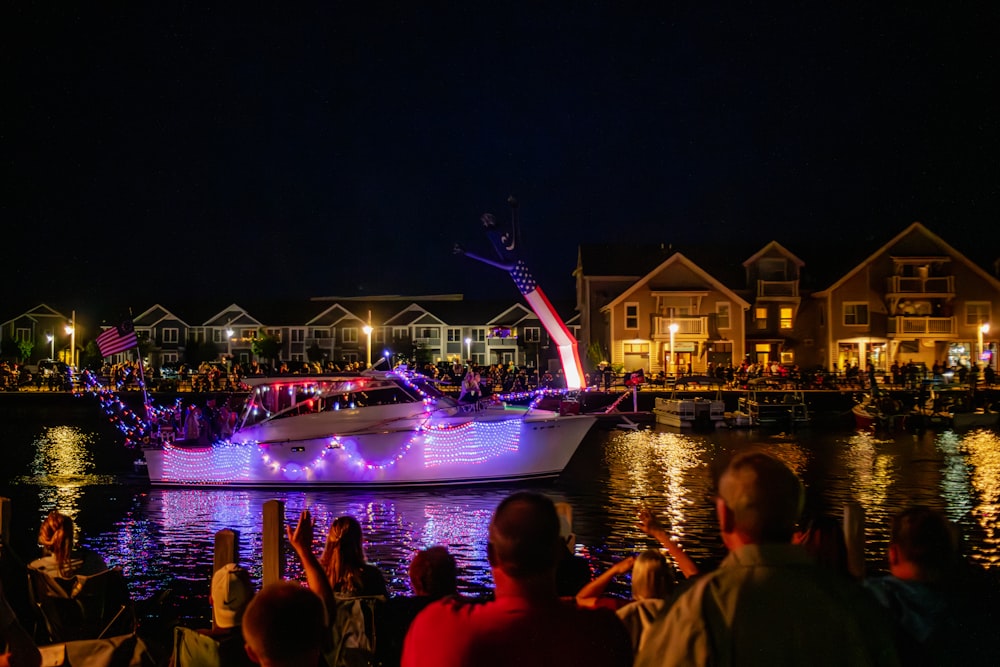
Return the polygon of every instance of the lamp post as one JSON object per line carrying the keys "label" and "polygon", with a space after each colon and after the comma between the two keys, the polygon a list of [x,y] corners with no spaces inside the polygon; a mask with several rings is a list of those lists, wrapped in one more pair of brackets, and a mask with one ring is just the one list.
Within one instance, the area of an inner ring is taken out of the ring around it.
{"label": "lamp post", "polygon": [[670,336],[669,341],[669,351],[670,367],[669,369],[672,375],[676,375],[676,365],[674,357],[674,343],[675,335],[679,327],[677,323],[671,322],[668,328]]}
{"label": "lamp post", "polygon": [[990,326],[989,323],[984,323],[977,329],[978,337],[978,353],[977,364],[982,371],[986,364],[983,359],[984,349],[984,335],[988,334],[990,330]]}
{"label": "lamp post", "polygon": [[371,338],[372,328],[370,324],[366,324],[363,328],[363,332],[365,333],[367,338],[366,345],[366,368],[371,366]]}
{"label": "lamp post", "polygon": [[471,338],[467,337],[466,336],[465,341],[467,354],[466,355],[466,359],[471,367]]}
{"label": "lamp post", "polygon": [[46,334],[47,341],[50,343],[50,359],[54,359],[54,334]]}
{"label": "lamp post", "polygon": [[231,364],[231,360],[232,354],[231,350],[232,338],[235,332],[228,324],[225,332],[227,337],[227,363]]}
{"label": "lamp post", "polygon": [[66,333],[70,335],[71,339],[69,365],[74,368],[76,367],[76,363],[75,328],[75,310],[73,310],[71,314],[71,323],[65,327]]}

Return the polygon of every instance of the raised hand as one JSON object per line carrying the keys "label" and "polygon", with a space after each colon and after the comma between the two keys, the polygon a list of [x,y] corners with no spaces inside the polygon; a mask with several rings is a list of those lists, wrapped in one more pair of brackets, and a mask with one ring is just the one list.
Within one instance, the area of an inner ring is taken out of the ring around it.
{"label": "raised hand", "polygon": [[314,537],[314,523],[309,510],[303,510],[294,529],[290,525],[286,525],[286,534],[289,541],[296,550],[311,550]]}

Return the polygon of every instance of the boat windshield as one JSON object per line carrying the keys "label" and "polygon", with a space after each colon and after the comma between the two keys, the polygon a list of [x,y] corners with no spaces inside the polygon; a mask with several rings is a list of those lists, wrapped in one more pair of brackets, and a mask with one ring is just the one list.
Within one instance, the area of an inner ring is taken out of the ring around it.
{"label": "boat windshield", "polygon": [[399,404],[415,403],[421,400],[419,394],[404,384],[385,379],[365,377],[342,379],[284,381],[261,385],[255,388],[244,404],[239,422],[243,427],[267,420],[335,410]]}

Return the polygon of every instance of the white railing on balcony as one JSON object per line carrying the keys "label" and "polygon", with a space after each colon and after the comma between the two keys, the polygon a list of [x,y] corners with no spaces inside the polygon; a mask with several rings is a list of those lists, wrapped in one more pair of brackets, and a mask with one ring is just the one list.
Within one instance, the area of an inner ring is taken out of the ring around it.
{"label": "white railing on balcony", "polygon": [[901,316],[889,317],[888,333],[899,335],[951,335],[956,333],[956,323],[954,317]]}
{"label": "white railing on balcony", "polygon": [[677,324],[677,330],[675,335],[682,336],[699,336],[706,335],[708,330],[707,321],[707,316],[676,316],[672,318],[660,317],[655,318],[655,330],[654,335],[658,337],[666,336],[669,337],[670,333],[670,324],[673,323]]}
{"label": "white railing on balcony", "polygon": [[954,276],[919,277],[891,276],[887,280],[889,293],[904,294],[954,294]]}
{"label": "white railing on balcony", "polygon": [[441,336],[416,336],[413,338],[413,342],[417,347],[428,348],[436,348],[441,346]]}
{"label": "white railing on balcony", "polygon": [[798,281],[775,281],[757,280],[757,298],[778,297],[799,297],[798,285]]}

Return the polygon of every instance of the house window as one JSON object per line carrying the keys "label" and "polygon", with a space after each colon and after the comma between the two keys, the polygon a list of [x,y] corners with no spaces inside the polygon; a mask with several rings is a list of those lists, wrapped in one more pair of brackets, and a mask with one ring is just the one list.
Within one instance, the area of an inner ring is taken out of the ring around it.
{"label": "house window", "polygon": [[639,329],[639,303],[625,303],[625,329]]}
{"label": "house window", "polygon": [[409,338],[409,329],[406,327],[393,327],[392,331],[393,339],[397,341],[402,340]]}
{"label": "house window", "polygon": [[463,342],[462,336],[460,328],[447,328],[447,341],[453,343],[459,343]]}
{"label": "house window", "polygon": [[358,337],[358,329],[355,327],[346,327],[342,329],[342,343],[357,343]]}
{"label": "house window", "polygon": [[970,302],[966,304],[966,313],[965,324],[971,326],[979,326],[982,324],[990,322],[991,315],[989,302]]}
{"label": "house window", "polygon": [[843,324],[846,326],[867,326],[869,322],[868,304],[865,302],[858,302],[854,303],[843,303]]}
{"label": "house window", "polygon": [[[213,329],[213,342],[218,343],[225,342],[225,333],[223,329]],[[165,329],[163,333],[164,342],[168,342],[166,340],[167,334]]]}
{"label": "house window", "polygon": [[486,328],[472,328],[470,332],[470,337],[472,341],[477,342],[482,342],[486,340]]}
{"label": "house window", "polygon": [[730,311],[730,303],[726,302],[716,302],[716,315],[717,327],[720,329],[727,329],[731,328]]}
{"label": "house window", "polygon": [[15,335],[15,340],[31,340],[30,329],[26,328],[17,328]]}
{"label": "house window", "polygon": [[179,337],[179,332],[177,328],[164,328],[162,331],[162,339],[164,343],[178,343]]}
{"label": "house window", "polygon": [[757,329],[763,329],[767,328],[767,321],[768,313],[766,307],[757,307],[754,309],[755,315],[755,325]]}
{"label": "house window", "polygon": [[267,335],[280,341],[282,337],[281,334],[281,329],[273,328],[275,329],[267,329],[266,331]]}
{"label": "house window", "polygon": [[788,306],[782,306],[780,309],[780,329],[791,329],[793,325],[793,308]]}
{"label": "house window", "polygon": [[311,329],[311,338],[322,339],[329,338],[329,331],[324,329]]}
{"label": "house window", "polygon": [[386,327],[374,327],[374,341],[377,343],[384,343],[386,334]]}
{"label": "house window", "polygon": [[301,328],[293,328],[290,330],[291,342],[296,343],[300,343],[304,341],[305,335],[305,330]]}
{"label": "house window", "polygon": [[522,337],[525,342],[534,343],[540,342],[540,327],[524,327],[522,331]]}
{"label": "house window", "polygon": [[242,329],[240,332],[241,339],[246,340],[252,340],[256,338],[256,333],[254,329]]}

